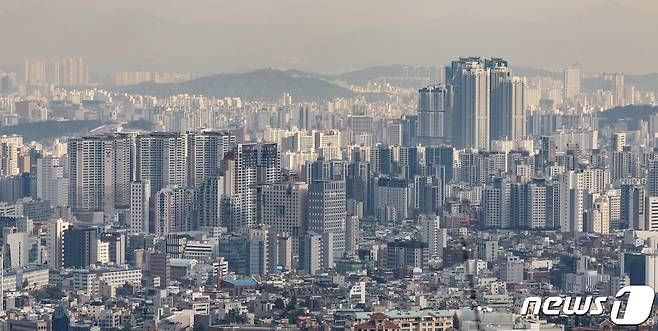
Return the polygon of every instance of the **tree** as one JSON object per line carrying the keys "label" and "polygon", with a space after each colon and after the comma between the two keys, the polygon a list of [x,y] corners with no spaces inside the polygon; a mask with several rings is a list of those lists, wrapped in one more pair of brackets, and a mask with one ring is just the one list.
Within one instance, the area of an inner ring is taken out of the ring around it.
{"label": "tree", "polygon": [[58,301],[62,299],[65,295],[61,288],[53,286],[48,286],[34,292],[33,295],[38,301],[45,300],[49,300]]}
{"label": "tree", "polygon": [[274,303],[274,308],[281,310],[285,310],[286,308],[285,303],[282,298],[277,298]]}

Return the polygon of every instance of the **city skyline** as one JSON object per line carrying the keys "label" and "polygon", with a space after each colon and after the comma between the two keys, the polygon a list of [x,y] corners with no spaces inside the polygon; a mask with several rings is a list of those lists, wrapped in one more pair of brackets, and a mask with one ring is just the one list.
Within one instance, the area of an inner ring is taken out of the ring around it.
{"label": "city skyline", "polygon": [[658,328],[658,69],[658,44],[651,42],[658,27],[658,3],[649,0],[459,1],[318,1],[114,0],[102,4],[81,0],[11,0],[0,7],[0,194],[0,330],[13,331],[389,331],[510,331],[654,330]]}

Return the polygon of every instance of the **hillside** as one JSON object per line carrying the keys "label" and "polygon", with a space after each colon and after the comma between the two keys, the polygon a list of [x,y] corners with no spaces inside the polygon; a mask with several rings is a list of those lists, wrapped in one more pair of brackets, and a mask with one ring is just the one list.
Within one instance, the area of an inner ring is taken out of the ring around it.
{"label": "hillside", "polygon": [[276,100],[284,93],[290,93],[294,99],[311,100],[321,100],[339,97],[349,97],[355,95],[352,91],[310,74],[304,75],[300,72],[290,71],[282,71],[271,69],[263,69],[250,72],[208,76],[185,82],[166,84],[146,83],[116,88],[126,92],[162,96],[181,94],[193,94],[217,97],[219,98],[229,96],[240,97],[252,100]]}
{"label": "hillside", "polygon": [[23,136],[24,140],[28,142],[33,141],[46,142],[58,137],[69,136],[77,136],[87,134],[93,129],[105,124],[101,121],[89,120],[85,120],[83,121],[47,121],[21,124],[13,126],[0,127],[0,135],[10,135],[15,134]]}

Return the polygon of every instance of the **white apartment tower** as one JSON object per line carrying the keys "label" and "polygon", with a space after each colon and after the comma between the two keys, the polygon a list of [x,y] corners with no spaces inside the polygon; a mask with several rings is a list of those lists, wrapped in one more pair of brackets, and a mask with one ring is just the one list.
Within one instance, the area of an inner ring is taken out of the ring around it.
{"label": "white apartment tower", "polygon": [[43,200],[49,201],[54,206],[68,206],[68,179],[64,177],[64,168],[61,164],[59,158],[51,156],[46,156],[37,160],[37,197]]}

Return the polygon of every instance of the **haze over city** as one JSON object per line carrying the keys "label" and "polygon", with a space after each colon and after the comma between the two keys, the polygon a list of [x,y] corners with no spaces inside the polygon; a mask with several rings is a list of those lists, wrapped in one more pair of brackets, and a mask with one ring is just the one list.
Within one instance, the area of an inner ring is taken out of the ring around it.
{"label": "haze over city", "polygon": [[658,28],[658,4],[652,0],[462,1],[307,1],[295,0],[273,1],[185,1],[110,1],[102,3],[77,0],[40,1],[36,0],[18,1],[9,0],[0,5],[0,33],[4,39],[0,61],[1,66],[21,66],[24,58],[57,57],[83,57],[99,72],[126,70],[170,70],[206,74],[241,71],[270,67],[334,73],[378,65],[394,64],[437,65],[463,55],[501,56],[509,59],[515,66],[557,68],[579,64],[587,72],[621,71],[628,73],[658,72],[658,63],[645,60],[658,57],[658,44],[652,41]]}

